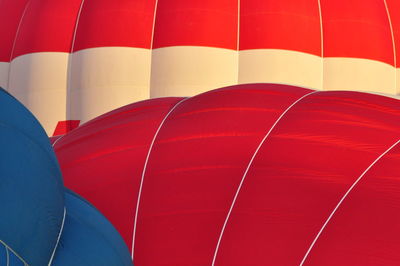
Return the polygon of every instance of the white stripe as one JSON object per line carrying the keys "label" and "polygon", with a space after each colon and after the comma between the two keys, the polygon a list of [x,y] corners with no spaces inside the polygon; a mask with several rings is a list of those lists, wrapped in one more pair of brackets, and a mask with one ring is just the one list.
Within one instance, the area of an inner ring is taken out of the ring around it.
{"label": "white stripe", "polygon": [[379,160],[398,144],[400,143],[400,139],[399,139],[385,151],[372,162],[366,169],[358,178],[347,191],[340,200],[329,216],[316,236],[313,241],[303,258],[300,264],[300,266],[302,266],[307,258],[309,254],[325,228],[337,210],[348,195],[359,182],[362,178]]}
{"label": "white stripe", "polygon": [[2,244],[10,251],[18,258],[25,264],[23,265],[30,265],[21,257],[23,256],[21,256],[9,246],[3,241],[1,239],[0,242]]}
{"label": "white stripe", "polygon": [[[27,10],[29,6],[32,1],[30,0],[26,3],[26,4],[23,12],[21,16],[14,39],[13,45],[12,48],[10,55],[10,59],[9,60],[11,64],[11,59],[13,58],[14,51],[15,49],[16,41],[18,37],[21,26]],[[10,89],[9,86],[10,85],[9,82],[10,78],[11,66],[12,65],[10,64],[8,76],[7,83],[7,87],[8,91]]]}
{"label": "white stripe", "polygon": [[395,87],[395,91],[397,88],[397,76],[396,69],[397,65],[396,58],[396,46],[395,44],[394,33],[391,18],[389,10],[387,4],[386,0],[383,0],[385,7],[389,23],[391,34],[393,50],[394,59],[394,63]]}
{"label": "white stripe", "polygon": [[190,98],[185,98],[180,101],[167,113],[163,119],[154,135],[147,154],[142,173],[141,178],[138,195],[134,220],[133,234],[132,243],[132,249],[131,253],[132,255],[132,259],[134,259],[134,250],[136,233],[137,221],[140,204],[141,195],[143,186],[144,178],[146,171],[147,166],[150,156],[153,147],[158,134],[166,120],[170,115],[181,103],[185,101]]}
{"label": "white stripe", "polygon": [[291,104],[279,117],[271,127],[267,133],[259,144],[249,162],[242,178],[235,195],[227,215],[220,234],[214,254],[213,260],[212,262],[212,266],[214,266],[222,238],[229,219],[239,194],[248,172],[258,152],[264,143],[265,141],[270,135],[273,130],[289,110],[299,102],[306,97],[315,93],[318,91],[314,91],[305,95],[304,95]]}
{"label": "white stripe", "polygon": [[324,42],[323,27],[322,10],[320,0],[318,0],[319,15],[320,23],[320,29],[321,47],[321,85],[320,89],[323,90],[324,86]]}
{"label": "white stripe", "polygon": [[61,226],[57,239],[56,244],[54,248],[48,264],[48,266],[51,266],[52,260],[53,262],[54,256],[56,251],[62,234],[64,226],[66,215],[66,210],[64,206],[64,208],[63,217]]}

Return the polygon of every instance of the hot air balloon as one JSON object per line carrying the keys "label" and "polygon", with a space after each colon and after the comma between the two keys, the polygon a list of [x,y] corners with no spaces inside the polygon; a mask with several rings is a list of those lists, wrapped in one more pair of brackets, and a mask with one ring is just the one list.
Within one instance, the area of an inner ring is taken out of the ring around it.
{"label": "hot air balloon", "polygon": [[135,265],[397,265],[400,261],[399,195],[400,183],[400,105],[397,99],[365,93],[346,91],[318,91],[285,85],[271,84],[246,84],[222,88],[188,98],[161,98],[142,101],[115,110],[88,122],[58,139],[54,146],[64,177],[66,186],[87,197],[116,227],[131,250]]}
{"label": "hot air balloon", "polygon": [[2,216],[0,220],[0,265],[30,265],[34,266],[51,265],[132,265],[131,257],[123,241],[112,225],[88,202],[76,194],[64,188],[58,163],[44,130],[30,112],[8,93],[0,88],[0,198],[1,202],[0,209]]}
{"label": "hot air balloon", "polygon": [[400,3],[396,0],[278,0],[210,0],[198,1],[176,0],[99,0],[95,1],[73,0],[48,1],[44,0],[3,0],[0,4],[0,11],[4,22],[0,26],[0,84],[28,106],[39,119],[49,135],[62,133],[105,112],[133,102],[154,97],[175,96],[191,96],[208,90],[230,85],[259,82],[271,82],[295,85],[318,90],[357,90],[396,94],[400,91],[399,72],[400,28]]}

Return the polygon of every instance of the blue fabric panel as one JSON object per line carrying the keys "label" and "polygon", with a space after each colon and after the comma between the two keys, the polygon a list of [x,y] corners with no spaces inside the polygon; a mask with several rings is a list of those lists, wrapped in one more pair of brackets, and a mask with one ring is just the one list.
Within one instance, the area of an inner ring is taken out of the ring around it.
{"label": "blue fabric panel", "polygon": [[53,265],[58,266],[68,266],[72,265],[79,266],[85,266],[94,265],[98,266],[121,265],[132,265],[130,254],[123,240],[116,230],[98,210],[85,200],[73,192],[66,190],[65,195],[65,201],[67,213],[63,232]]}
{"label": "blue fabric panel", "polygon": [[47,265],[54,248],[62,222],[64,206],[63,186],[58,165],[48,140],[43,130],[32,114],[10,95],[0,89],[0,212],[0,239],[31,266],[41,265]]}

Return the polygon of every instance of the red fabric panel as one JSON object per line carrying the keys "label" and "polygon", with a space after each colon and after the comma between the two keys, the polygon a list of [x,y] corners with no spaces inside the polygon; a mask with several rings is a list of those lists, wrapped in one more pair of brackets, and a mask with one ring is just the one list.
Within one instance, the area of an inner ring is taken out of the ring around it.
{"label": "red fabric panel", "polygon": [[54,132],[53,135],[54,136],[63,135],[72,130],[78,127],[80,123],[80,120],[67,120],[65,121],[60,121],[58,122]]}
{"label": "red fabric panel", "polygon": [[79,21],[74,51],[92,47],[113,46],[123,46],[145,48],[150,48],[152,33],[154,12],[155,8],[155,0],[97,0],[95,1],[85,1]]}
{"label": "red fabric panel", "polygon": [[134,262],[138,265],[210,265],[222,226],[239,183],[254,150],[267,132],[285,109],[310,90],[282,85],[258,84],[254,85],[240,85],[210,92],[193,97],[179,105],[168,118],[159,132],[148,163],[144,180],[137,224]]}
{"label": "red fabric panel", "polygon": [[340,206],[328,225],[323,232],[310,254],[307,265],[384,265],[398,265],[400,260],[399,246],[398,244],[400,232],[400,214],[399,210],[400,194],[400,145],[398,145],[378,161],[366,174],[354,188]]}
{"label": "red fabric panel", "polygon": [[2,0],[0,3],[0,16],[2,20],[2,23],[0,23],[0,61],[5,62],[9,62],[16,34],[20,20],[25,9],[26,4],[29,0]]}
{"label": "red fabric panel", "polygon": [[217,47],[237,50],[238,9],[238,0],[193,0],[189,1],[185,0],[159,0],[156,16],[154,40],[153,48],[157,48],[171,46],[196,46]]}
{"label": "red fabric panel", "polygon": [[49,0],[32,0],[30,2],[21,24],[20,30],[16,39],[15,48],[11,58],[14,58],[24,54],[36,52],[70,52],[72,39],[74,31],[77,14],[80,6],[81,0],[59,0],[55,1]]}
{"label": "red fabric panel", "polygon": [[393,30],[395,46],[396,54],[396,59],[397,65],[396,67],[400,68],[400,1],[396,0],[386,0],[391,20]]}
{"label": "red fabric panel", "polygon": [[111,222],[121,234],[130,249],[132,241],[133,223],[136,207],[136,203],[140,181],[144,163],[150,144],[159,125],[166,114],[181,98],[163,98],[161,99],[150,100],[126,106],[106,114],[83,125],[66,135],[56,143],[55,148],[60,164],[66,186],[82,195],[99,209]]}
{"label": "red fabric panel", "polygon": [[320,20],[318,2],[314,0],[303,0],[299,1],[287,0],[282,0],[278,1],[272,0],[247,0],[241,1],[240,34],[240,50],[253,49],[263,49],[267,48],[292,50],[314,54],[320,56],[321,54],[321,40]]}
{"label": "red fabric panel", "polygon": [[[319,92],[302,100],[289,111],[266,140],[256,157],[247,176],[225,231],[217,259],[217,265],[298,265],[324,223],[347,190],[370,164],[383,152],[399,139],[400,127],[400,106],[398,100],[372,95],[348,92]],[[344,259],[341,263],[332,263],[333,266],[347,264]],[[392,246],[397,248],[392,252],[397,252],[399,245],[398,241]],[[339,255],[332,251],[332,258]],[[335,234],[330,234],[331,239],[336,238]],[[316,263],[311,265],[327,265],[323,263]],[[362,202],[358,202],[357,206],[364,206]],[[345,220],[351,225],[352,221]],[[322,250],[320,256],[324,256]]]}
{"label": "red fabric panel", "polygon": [[393,65],[393,48],[389,20],[383,0],[321,0],[324,40],[324,57],[346,57],[363,58],[381,61]]}

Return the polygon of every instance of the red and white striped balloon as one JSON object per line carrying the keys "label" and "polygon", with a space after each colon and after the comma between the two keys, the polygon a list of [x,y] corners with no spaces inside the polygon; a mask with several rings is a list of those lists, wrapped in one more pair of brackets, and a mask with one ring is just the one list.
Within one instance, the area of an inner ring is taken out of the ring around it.
{"label": "red and white striped balloon", "polygon": [[272,82],[296,85],[319,90],[349,90],[372,91],[395,94],[400,90],[400,71],[398,67],[400,46],[400,2],[395,0],[191,0],[4,0],[0,2],[0,13],[3,21],[0,25],[0,84],[17,97],[36,114],[48,132],[52,133],[59,120],[77,120],[86,121],[102,113],[137,100],[163,96],[188,96],[219,87],[229,85],[256,82]]}

